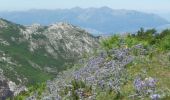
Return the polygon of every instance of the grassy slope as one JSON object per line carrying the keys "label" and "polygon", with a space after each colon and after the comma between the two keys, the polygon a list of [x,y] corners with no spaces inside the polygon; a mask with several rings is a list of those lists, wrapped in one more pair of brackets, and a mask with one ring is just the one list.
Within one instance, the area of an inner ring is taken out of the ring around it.
{"label": "grassy slope", "polygon": [[[107,50],[113,47],[119,48],[120,45],[119,45],[117,41],[124,39],[126,47],[130,47],[136,44],[142,44],[147,48],[149,53],[147,55],[143,56],[139,55],[135,53],[131,53],[135,55],[135,60],[131,64],[127,66],[129,81],[122,87],[121,92],[122,90],[121,97],[118,99],[125,100],[131,99],[127,97],[135,93],[134,91],[133,82],[136,76],[141,75],[147,77],[152,77],[158,80],[157,86],[157,90],[158,94],[162,94],[166,95],[163,100],[169,100],[170,98],[170,53],[169,49],[170,39],[170,30],[165,30],[164,32],[160,33],[161,34],[155,37],[157,38],[151,36],[147,36],[146,32],[142,33],[145,35],[138,36],[137,34],[134,38],[134,36],[120,37],[116,35],[102,42],[102,46]],[[113,100],[114,97],[115,99],[116,100],[116,94],[115,96],[114,92],[109,93],[109,92],[103,92],[99,93],[97,99],[100,100],[106,99],[109,100]],[[145,97],[144,99],[146,100],[150,100],[149,97]],[[152,40],[156,43],[154,43],[150,40]],[[145,37],[143,38],[141,40],[141,37]]]}

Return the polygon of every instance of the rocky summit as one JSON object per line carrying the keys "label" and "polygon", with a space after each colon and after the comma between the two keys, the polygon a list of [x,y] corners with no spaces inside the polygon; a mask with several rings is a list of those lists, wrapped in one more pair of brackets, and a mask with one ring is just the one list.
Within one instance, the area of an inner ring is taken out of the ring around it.
{"label": "rocky summit", "polygon": [[[34,24],[30,26],[25,26],[13,23],[3,19],[0,19],[0,68],[3,72],[4,77],[0,79],[0,88],[1,88],[0,92],[6,91],[1,97],[4,95],[13,95],[10,89],[8,89],[11,82],[16,85],[16,88],[22,84],[26,85],[27,84],[33,84],[37,82],[42,82],[52,78],[60,71],[65,69],[76,62],[84,53],[89,53],[93,51],[98,45],[98,38],[94,37],[84,30],[80,28],[70,24],[66,23],[57,23],[47,26],[42,26],[38,24]],[[5,87],[5,90],[1,89]]]}

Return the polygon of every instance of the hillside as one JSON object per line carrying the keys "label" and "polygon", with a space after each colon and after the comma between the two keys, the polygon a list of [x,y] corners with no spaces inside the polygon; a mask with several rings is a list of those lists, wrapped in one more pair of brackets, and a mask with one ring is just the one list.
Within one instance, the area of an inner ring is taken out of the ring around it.
{"label": "hillside", "polygon": [[133,100],[131,99],[157,100],[161,99],[165,100],[169,100],[170,96],[170,77],[170,44],[170,30],[168,29],[161,32],[158,32],[154,29],[145,30],[142,28],[135,34],[118,35],[118,34],[102,38],[95,37],[79,27],[66,23],[61,22],[45,26],[34,24],[29,26],[25,26],[2,19],[0,19],[0,99],[5,100],[8,98],[16,100],[66,100],[105,100],[103,99],[112,100]]}
{"label": "hillside", "polygon": [[10,22],[6,20],[2,19],[0,19],[0,69],[2,70],[3,74],[6,78],[6,79],[14,82],[17,84],[33,84],[39,82],[43,82],[57,75],[59,72],[68,68],[76,62],[77,62],[80,57],[85,53],[89,53],[90,54],[98,45],[98,39],[79,27],[74,26],[70,24],[64,23],[60,23],[52,24],[48,26],[43,26],[36,24],[29,26],[24,26]]}
{"label": "hillside", "polygon": [[120,35],[115,35],[101,40],[100,48],[98,48],[96,52],[88,57],[82,58],[82,61],[75,65],[70,69],[68,69],[60,73],[52,80],[50,80],[45,83],[38,86],[33,90],[32,88],[27,92],[19,95],[15,99],[25,99],[56,100],[169,100],[170,98],[170,62],[170,30],[165,30],[162,32],[158,33],[153,29],[146,30],[141,29],[135,34],[130,34],[122,36]]}
{"label": "hillside", "polygon": [[127,10],[115,10],[107,7],[95,8],[88,8],[84,9],[77,7],[76,8],[68,9],[45,10],[36,10],[24,11],[4,12],[0,12],[0,17],[4,18],[17,23],[26,25],[30,25],[34,23],[39,23],[43,25],[47,25],[51,24],[55,22],[67,22],[84,28],[91,32],[94,32],[94,34],[106,34],[122,32],[135,32],[140,28],[142,27],[147,28],[153,28],[167,24],[169,24],[169,22],[159,16],[154,14],[150,14],[142,12]]}

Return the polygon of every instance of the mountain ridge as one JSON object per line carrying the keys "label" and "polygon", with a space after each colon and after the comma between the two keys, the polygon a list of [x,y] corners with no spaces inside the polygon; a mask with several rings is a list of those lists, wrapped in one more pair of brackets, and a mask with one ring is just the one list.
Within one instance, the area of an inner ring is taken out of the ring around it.
{"label": "mountain ridge", "polygon": [[19,11],[0,13],[0,16],[14,22],[21,24],[29,25],[35,23],[39,23],[43,25],[47,25],[51,24],[55,22],[67,22],[83,28],[88,29],[96,30],[96,32],[107,33],[107,34],[112,33],[117,33],[126,31],[126,32],[130,31],[135,31],[142,27],[146,28],[149,27],[153,27],[153,28],[164,25],[169,23],[168,21],[159,16],[155,14],[146,13],[132,10],[117,9],[119,10],[108,8],[109,7],[93,8],[83,8],[75,7],[77,8],[67,9],[45,10],[35,10],[23,11]]}
{"label": "mountain ridge", "polygon": [[64,23],[57,23],[47,26],[43,26],[36,24],[29,26],[25,26],[13,23],[3,19],[0,19],[0,69],[4,71],[4,76],[8,79],[16,83],[17,84],[23,83],[27,83],[32,84],[32,83],[45,81],[50,78],[54,76],[60,71],[65,69],[69,67],[79,59],[83,54],[85,52],[89,53],[98,46],[98,39],[79,27],[70,24]]}

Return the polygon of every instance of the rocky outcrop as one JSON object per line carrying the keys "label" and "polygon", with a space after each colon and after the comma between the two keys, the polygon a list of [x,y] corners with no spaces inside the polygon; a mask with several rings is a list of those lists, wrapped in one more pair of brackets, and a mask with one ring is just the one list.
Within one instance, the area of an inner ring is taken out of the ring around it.
{"label": "rocky outcrop", "polygon": [[0,100],[6,100],[6,98],[8,98],[13,97],[13,93],[10,89],[8,83],[8,82],[5,78],[3,74],[3,72],[1,68],[0,70]]}
{"label": "rocky outcrop", "polygon": [[[59,23],[51,24],[51,25],[44,27],[46,26],[41,26],[37,24],[35,24],[31,26],[27,26],[25,30],[20,30],[23,32],[21,32],[24,36],[24,38],[28,40],[30,43],[29,48],[32,52],[38,49],[43,46],[46,50],[47,52],[56,57],[59,55],[60,55],[65,58],[72,57],[75,55],[77,56],[82,54],[82,52],[90,52],[95,48],[98,46],[98,39],[91,35],[89,33],[82,29],[73,25],[66,23],[61,22]],[[57,50],[58,52],[56,53],[55,51]]]}
{"label": "rocky outcrop", "polygon": [[7,23],[2,19],[0,17],[0,28],[6,28],[7,27]]}
{"label": "rocky outcrop", "polygon": [[14,82],[10,81],[4,77],[6,76],[3,75],[3,71],[4,70],[0,69],[0,100],[6,100],[8,98],[13,98],[13,97],[18,95],[20,93],[24,91],[27,91],[27,88],[25,86],[21,85],[16,85]]}
{"label": "rocky outcrop", "polygon": [[8,98],[12,98],[13,97],[13,93],[8,86],[8,84],[6,80],[0,80],[0,100],[6,100]]}

